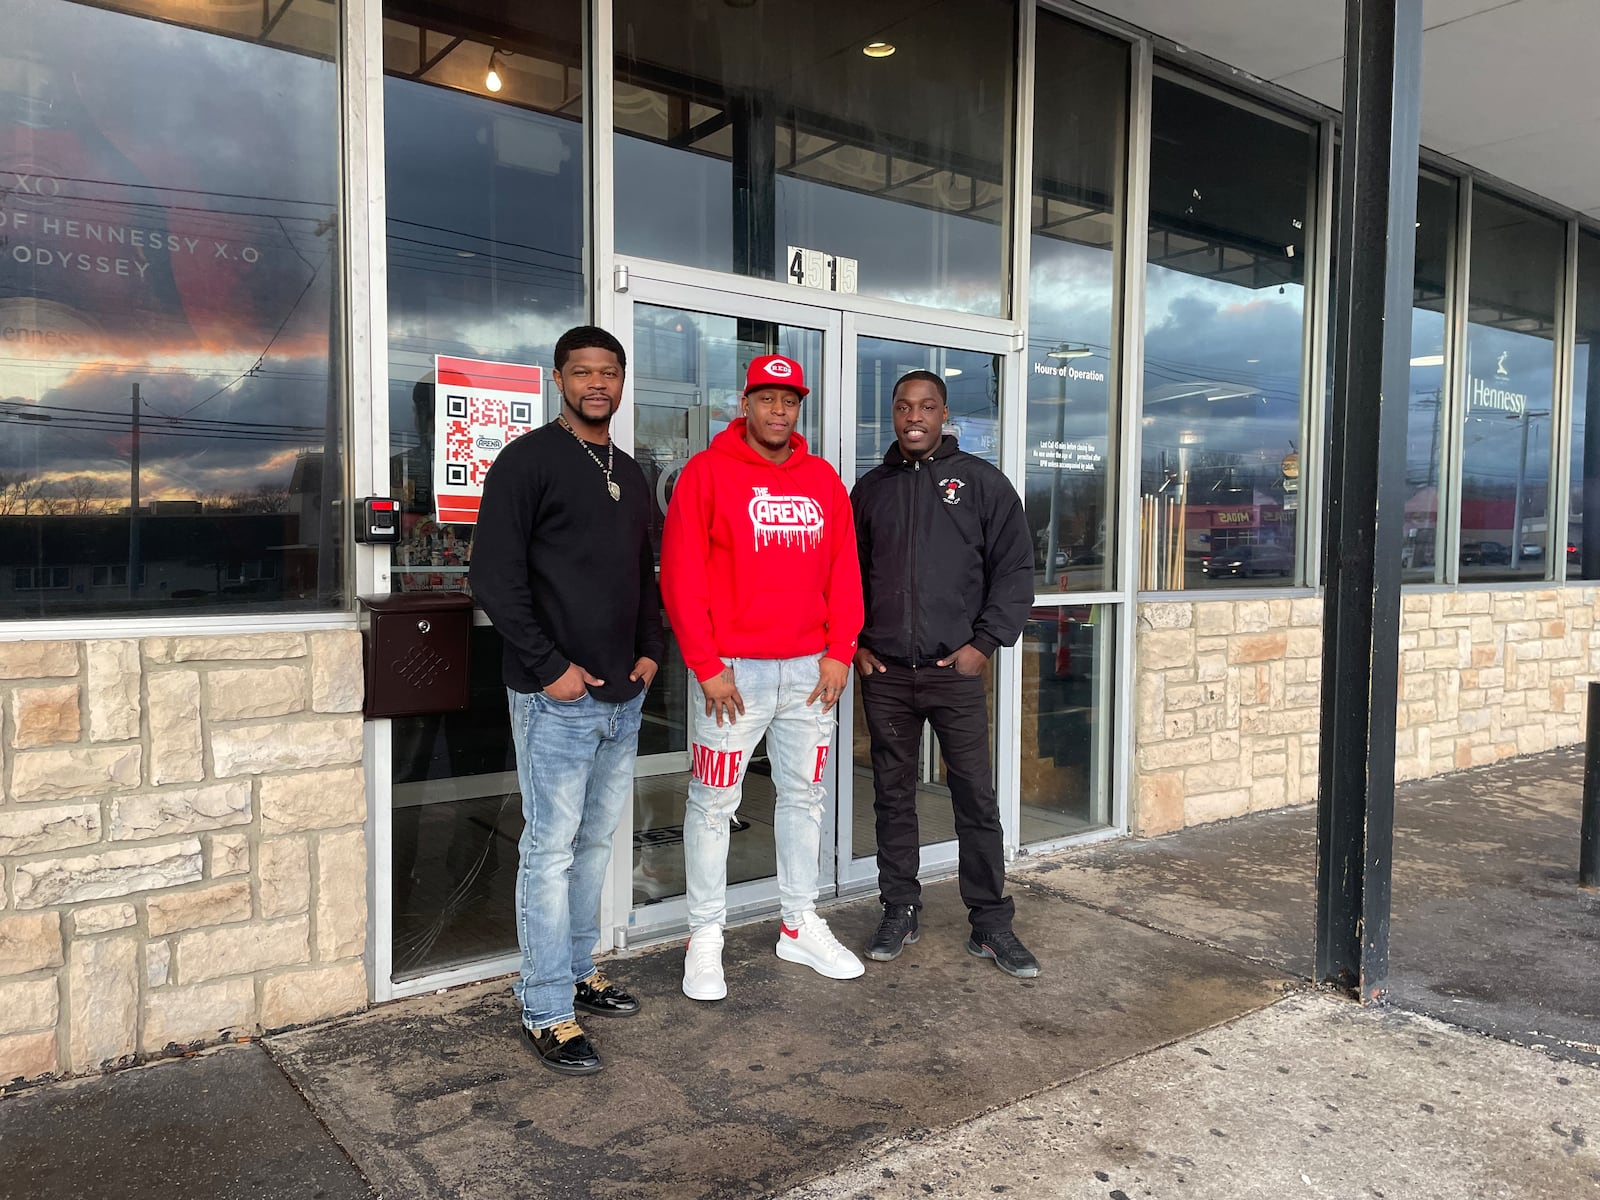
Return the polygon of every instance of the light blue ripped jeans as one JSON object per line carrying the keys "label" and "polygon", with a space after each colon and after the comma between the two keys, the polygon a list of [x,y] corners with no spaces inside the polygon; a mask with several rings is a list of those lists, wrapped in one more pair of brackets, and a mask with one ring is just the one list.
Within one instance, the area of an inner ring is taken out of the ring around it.
{"label": "light blue ripped jeans", "polygon": [[602,702],[587,694],[568,704],[541,693],[526,694],[507,689],[524,814],[516,889],[516,923],[523,964],[513,987],[527,1026],[541,1029],[573,1017],[574,984],[594,971],[593,952],[599,938],[599,906],[615,831],[632,789],[644,693],[623,704]]}
{"label": "light blue ripped jeans", "polygon": [[686,893],[690,934],[708,925],[726,925],[727,863],[730,821],[739,807],[748,761],[765,733],[775,793],[775,833],[777,878],[783,918],[792,928],[816,903],[825,795],[825,773],[836,721],[833,710],[824,714],[821,697],[807,706],[806,699],[818,684],[820,655],[785,659],[727,659],[745,706],[744,715],[719,727],[714,716],[706,716],[703,690],[691,675],[692,767],[684,825]]}

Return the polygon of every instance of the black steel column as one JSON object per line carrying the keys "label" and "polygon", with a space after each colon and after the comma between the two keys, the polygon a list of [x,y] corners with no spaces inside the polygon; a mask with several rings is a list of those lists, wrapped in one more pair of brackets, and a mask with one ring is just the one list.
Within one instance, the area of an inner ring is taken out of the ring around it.
{"label": "black steel column", "polygon": [[1421,78],[1421,0],[1346,0],[1343,147],[1339,185],[1330,437],[1318,833],[1317,978],[1344,986],[1365,1001],[1381,995],[1387,978],[1393,831],[1393,796],[1404,470],[1413,285]]}
{"label": "black steel column", "polygon": [[777,272],[776,227],[776,121],[771,94],[751,89],[729,96],[729,108],[733,121],[733,268],[736,273],[761,278],[774,278]]}

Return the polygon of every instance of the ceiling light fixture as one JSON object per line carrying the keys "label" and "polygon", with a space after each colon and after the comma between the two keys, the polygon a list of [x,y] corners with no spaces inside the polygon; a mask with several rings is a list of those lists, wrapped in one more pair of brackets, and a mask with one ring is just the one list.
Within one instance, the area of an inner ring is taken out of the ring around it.
{"label": "ceiling light fixture", "polygon": [[963,372],[961,368],[948,367],[943,370],[943,375],[947,378],[959,377]]}
{"label": "ceiling light fixture", "polygon": [[1442,353],[1412,357],[1408,364],[1413,367],[1443,366],[1444,360]]}
{"label": "ceiling light fixture", "polygon": [[503,88],[503,81],[497,66],[498,57],[500,53],[499,48],[491,49],[485,80],[485,86],[491,93],[498,93]]}
{"label": "ceiling light fixture", "polygon": [[880,41],[873,41],[863,47],[863,54],[870,58],[886,58],[896,53],[897,47],[891,43]]}
{"label": "ceiling light fixture", "polygon": [[1047,356],[1054,359],[1067,360],[1090,357],[1094,356],[1094,350],[1087,346],[1073,344],[1063,342],[1047,352]]}

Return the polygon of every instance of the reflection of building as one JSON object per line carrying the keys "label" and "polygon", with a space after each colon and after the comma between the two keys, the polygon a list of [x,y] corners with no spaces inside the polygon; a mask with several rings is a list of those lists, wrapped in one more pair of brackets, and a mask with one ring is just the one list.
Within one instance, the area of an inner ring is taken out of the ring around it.
{"label": "reflection of building", "polygon": [[[999,657],[993,738],[1014,853],[1108,832],[1146,833],[1311,799],[1316,779],[1332,242],[1341,45],[1326,3],[1283,0],[1258,21],[1159,0],[1088,0],[1104,21],[1015,0],[825,0],[799,5],[644,0],[285,6],[0,0],[20,37],[0,53],[0,607],[0,707],[57,705],[63,723],[0,748],[6,812],[190,804],[176,825],[126,842],[156,864],[96,903],[129,906],[136,1022],[129,1055],[307,1019],[509,966],[501,866],[515,858],[502,693],[479,661],[473,710],[454,719],[362,728],[354,594],[460,586],[471,530],[434,521],[430,371],[441,353],[548,367],[558,333],[588,318],[613,328],[632,354],[628,405],[616,428],[664,505],[677,467],[736,413],[739,370],[756,347],[808,354],[812,443],[851,480],[892,443],[891,387],[905,368],[932,369],[950,387],[952,428],[1018,485],[1039,552],[1034,611],[1021,647]],[[1416,778],[1578,739],[1581,679],[1600,672],[1588,645],[1600,562],[1600,417],[1600,234],[1559,168],[1592,152],[1560,128],[1540,140],[1509,135],[1455,160],[1427,151],[1419,191],[1404,557],[1407,591],[1397,773]],[[1548,0],[1522,0],[1429,30],[1424,145],[1473,146],[1463,129],[1550,128],[1548,78],[1586,78],[1590,27]],[[688,678],[675,660],[651,695],[638,804],[616,845],[668,849],[682,787]],[[204,984],[206,1006],[160,970],[162,904],[199,895],[275,953]],[[97,825],[78,843],[8,857],[0,873],[0,922],[45,913],[73,947],[82,900],[32,869],[47,859],[97,890],[115,839]],[[871,887],[872,851],[866,769],[842,753],[829,787],[836,896]],[[637,893],[620,873],[605,902],[606,938],[672,935],[682,904],[641,854]],[[345,492],[392,494],[404,508],[400,547],[352,546]],[[16,1062],[0,1037],[0,1078],[95,1068],[51,1027],[49,1062]],[[1498,82],[1441,113],[1436,81],[1474,77],[1473,47],[1494,55]],[[769,844],[746,857],[745,912],[774,904]],[[1255,569],[1203,569],[1209,557],[1249,546]],[[900,48],[885,58],[858,52],[890,28]],[[950,845],[923,847],[931,871],[954,864]],[[939,758],[928,746],[923,783],[938,800]],[[821,272],[792,277],[790,247]],[[1539,658],[1508,649],[1538,631]]]}

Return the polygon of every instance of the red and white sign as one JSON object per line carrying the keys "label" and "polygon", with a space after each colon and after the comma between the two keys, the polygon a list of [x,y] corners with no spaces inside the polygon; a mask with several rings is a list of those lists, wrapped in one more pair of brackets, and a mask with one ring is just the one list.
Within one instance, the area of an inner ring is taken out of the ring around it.
{"label": "red and white sign", "polygon": [[437,518],[441,524],[476,524],[485,476],[503,446],[543,422],[542,368],[534,366],[440,356],[435,360],[435,443],[433,473]]}

